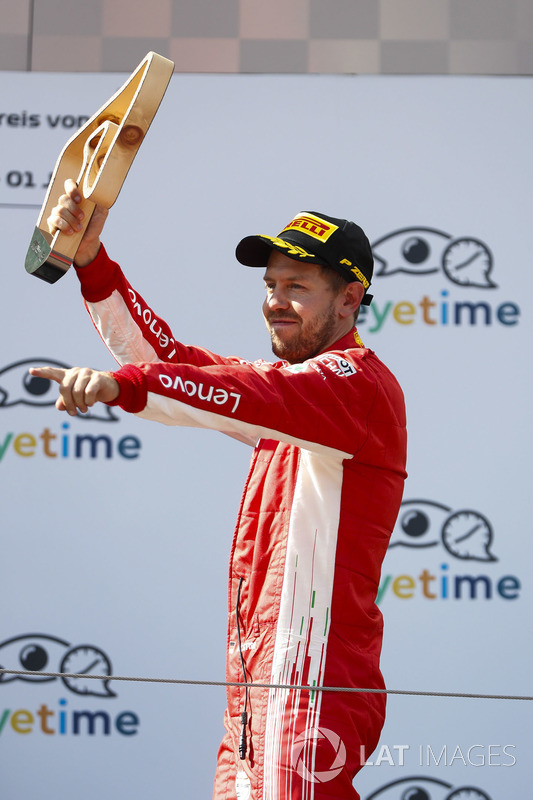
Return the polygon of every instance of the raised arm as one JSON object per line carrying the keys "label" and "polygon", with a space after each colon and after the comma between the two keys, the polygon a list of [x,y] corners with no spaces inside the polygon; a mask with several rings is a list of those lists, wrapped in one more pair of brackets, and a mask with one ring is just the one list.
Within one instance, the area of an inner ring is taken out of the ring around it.
{"label": "raised arm", "polygon": [[[87,309],[104,343],[119,365],[135,362],[149,362],[168,361],[200,365],[220,363],[224,360],[209,351],[184,345],[176,340],[169,325],[159,317],[144,299],[130,284],[118,264],[109,258],[100,239],[108,214],[108,209],[97,205],[79,246],[74,263]],[[80,207],[81,196],[74,180],[66,180],[65,192],[58,200],[47,221],[51,233],[58,229],[68,236],[81,229],[83,213]]]}

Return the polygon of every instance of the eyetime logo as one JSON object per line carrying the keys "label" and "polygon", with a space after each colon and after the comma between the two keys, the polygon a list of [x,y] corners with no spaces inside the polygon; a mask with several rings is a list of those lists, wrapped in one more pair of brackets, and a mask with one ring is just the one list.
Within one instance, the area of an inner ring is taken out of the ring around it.
{"label": "eyetime logo", "polygon": [[369,324],[368,332],[377,333],[390,321],[405,326],[420,323],[435,327],[471,326],[500,324],[504,326],[513,326],[519,324],[520,308],[514,301],[490,302],[485,291],[499,288],[493,279],[494,258],[489,246],[478,238],[471,236],[456,237],[439,229],[421,226],[399,229],[380,238],[371,245],[376,265],[374,278],[388,278],[399,274],[426,279],[430,276],[440,277],[445,282],[443,287],[416,299],[373,301],[370,306],[361,308],[358,325]]}
{"label": "eyetime logo", "polygon": [[469,509],[454,510],[448,506],[431,500],[415,499],[402,502],[389,547],[399,547],[432,548],[442,545],[447,552],[458,559],[484,561],[498,561],[491,551],[494,535],[492,525],[486,516],[477,511]]}
{"label": "eyetime logo", "polygon": [[[0,685],[17,680],[32,682],[52,682],[57,678],[38,673],[51,672],[85,675],[91,674],[106,676],[113,674],[110,659],[102,649],[91,644],[73,645],[62,639],[45,634],[26,634],[6,640],[0,644],[0,666],[5,669],[29,671],[36,673],[30,676],[4,673],[0,674]],[[116,697],[115,693],[108,688],[109,680],[103,677],[101,681],[94,679],[66,677],[60,677],[65,686],[71,691],[77,694],[104,697]]]}
{"label": "eyetime logo", "polygon": [[[58,680],[74,695],[110,699],[116,698],[116,693],[109,688],[109,677],[112,673],[111,660],[101,648],[91,644],[73,645],[64,639],[46,634],[22,634],[0,643],[0,668],[35,672],[35,675],[0,674],[0,687],[17,681],[40,685]],[[12,732],[23,735],[34,733],[49,735],[100,735],[109,736],[112,732],[125,736],[137,735],[140,721],[136,713],[129,710],[114,714],[108,710],[71,708],[66,697],[58,697],[56,705],[42,702],[35,708],[0,708],[0,736]],[[46,672],[66,673],[60,678],[40,673]],[[79,677],[83,675],[102,675],[101,680]]]}
{"label": "eyetime logo", "polygon": [[448,562],[448,556],[457,561],[482,562],[492,565],[499,560],[492,552],[494,533],[492,524],[484,514],[472,509],[455,509],[434,500],[416,499],[402,502],[389,547],[389,553],[399,553],[403,548],[439,554],[439,566],[418,568],[415,574],[383,574],[376,601],[379,605],[386,595],[404,600],[416,598],[431,600],[515,600],[519,598],[522,586],[518,577],[512,574],[494,575],[492,571],[474,574],[470,573],[456,574]]}
{"label": "eyetime logo", "polygon": [[426,275],[442,272],[451,282],[460,286],[484,288],[497,288],[491,276],[493,268],[493,255],[488,246],[479,239],[471,237],[454,238],[451,234],[434,228],[424,227],[413,227],[400,229],[384,236],[372,244],[373,256],[379,264],[376,276],[389,276],[400,272],[416,275]]}
{"label": "eyetime logo", "polygon": [[[77,433],[71,430],[71,422],[63,422],[59,429],[46,426],[40,432],[30,431],[0,431],[0,463],[11,455],[24,458],[41,457],[59,462],[64,459],[108,459],[119,457],[130,460],[138,458],[141,450],[141,441],[137,436],[127,435],[115,439],[108,434],[96,434],[87,432]],[[30,375],[28,370],[31,365],[51,366],[70,368],[69,364],[46,358],[35,358],[11,363],[0,370],[0,412],[20,405],[36,408],[53,407],[58,394],[57,385],[51,380]],[[100,403],[82,415],[79,411],[75,421],[82,425],[96,421],[102,423],[115,423],[119,421],[112,408]]]}
{"label": "eyetime logo", "polygon": [[454,788],[452,784],[441,780],[417,776],[413,776],[386,784],[364,798],[364,800],[497,800],[483,790],[470,785]]}

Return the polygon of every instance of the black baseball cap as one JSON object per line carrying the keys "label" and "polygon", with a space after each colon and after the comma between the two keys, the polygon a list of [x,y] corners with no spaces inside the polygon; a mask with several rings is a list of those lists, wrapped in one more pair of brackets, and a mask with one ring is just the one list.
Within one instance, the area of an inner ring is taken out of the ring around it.
{"label": "black baseball cap", "polygon": [[344,219],[334,218],[318,212],[301,212],[275,237],[264,235],[254,235],[243,238],[236,248],[236,257],[241,264],[252,267],[266,267],[272,248],[295,260],[330,267],[338,273],[348,282],[360,281],[366,289],[361,304],[369,305],[373,297],[368,292],[373,273],[373,256],[369,241],[363,230],[355,223]]}

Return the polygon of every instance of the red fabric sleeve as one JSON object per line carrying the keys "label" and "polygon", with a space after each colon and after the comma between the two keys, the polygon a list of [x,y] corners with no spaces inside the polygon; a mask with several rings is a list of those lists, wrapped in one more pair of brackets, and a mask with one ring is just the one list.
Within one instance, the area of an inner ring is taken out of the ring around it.
{"label": "red fabric sleeve", "polygon": [[111,374],[119,384],[119,395],[115,400],[107,403],[107,405],[114,406],[119,406],[128,412],[135,413],[142,411],[146,407],[147,399],[147,383],[146,378],[141,369],[134,365],[126,365],[119,370]]}
{"label": "red fabric sleeve", "polygon": [[75,267],[77,275],[80,281],[83,297],[89,302],[97,302],[106,299],[119,286],[122,274],[119,265],[111,260],[102,244],[96,258],[88,265],[84,267]]}

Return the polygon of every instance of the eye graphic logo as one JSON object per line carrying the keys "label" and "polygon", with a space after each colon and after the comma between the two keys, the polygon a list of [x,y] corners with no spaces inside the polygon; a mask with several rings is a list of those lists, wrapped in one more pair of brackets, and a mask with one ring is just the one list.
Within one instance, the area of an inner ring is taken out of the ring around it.
{"label": "eye graphic logo", "polygon": [[38,673],[30,676],[5,673],[0,674],[0,684],[18,680],[36,683],[50,682],[57,679],[39,672],[56,672],[79,676],[84,675],[102,675],[101,680],[78,677],[62,677],[61,679],[67,688],[76,694],[103,697],[115,697],[116,693],[108,688],[109,680],[104,677],[112,674],[112,667],[109,657],[99,648],[89,644],[73,646],[65,640],[44,634],[28,634],[4,640],[0,645],[0,668],[7,669],[30,671]]}
{"label": "eye graphic logo", "polygon": [[[0,409],[11,407],[19,404],[33,406],[54,406],[58,393],[57,384],[49,379],[32,376],[28,371],[31,366],[49,366],[67,369],[71,366],[60,361],[44,358],[34,358],[12,363],[0,370]],[[84,413],[78,412],[78,417],[85,419],[97,419],[101,421],[115,421],[119,420],[110,407],[103,404],[98,404]]]}
{"label": "eye graphic logo", "polygon": [[373,254],[377,264],[376,276],[385,277],[398,273],[405,273],[415,275],[426,275],[443,272],[450,281],[461,286],[483,288],[498,288],[491,277],[494,259],[491,251],[485,243],[475,237],[466,237],[454,238],[451,234],[429,227],[402,228],[385,236],[372,243]]}
{"label": "eye graphic logo", "polygon": [[427,548],[442,544],[450,554],[459,559],[481,561],[498,561],[490,550],[493,540],[493,528],[488,519],[479,512],[468,509],[453,511],[450,507],[433,501],[417,499],[403,501],[391,539],[390,548],[401,545],[406,547]]}
{"label": "eye graphic logo", "polygon": [[303,731],[294,741],[291,756],[292,767],[304,781],[315,783],[324,783],[332,780],[340,774],[346,762],[346,748],[337,733],[325,728],[310,728]]}
{"label": "eye graphic logo", "polygon": [[493,800],[490,796],[479,788],[468,786],[453,789],[451,784],[441,780],[414,776],[389,783],[367,796],[364,800]]}

